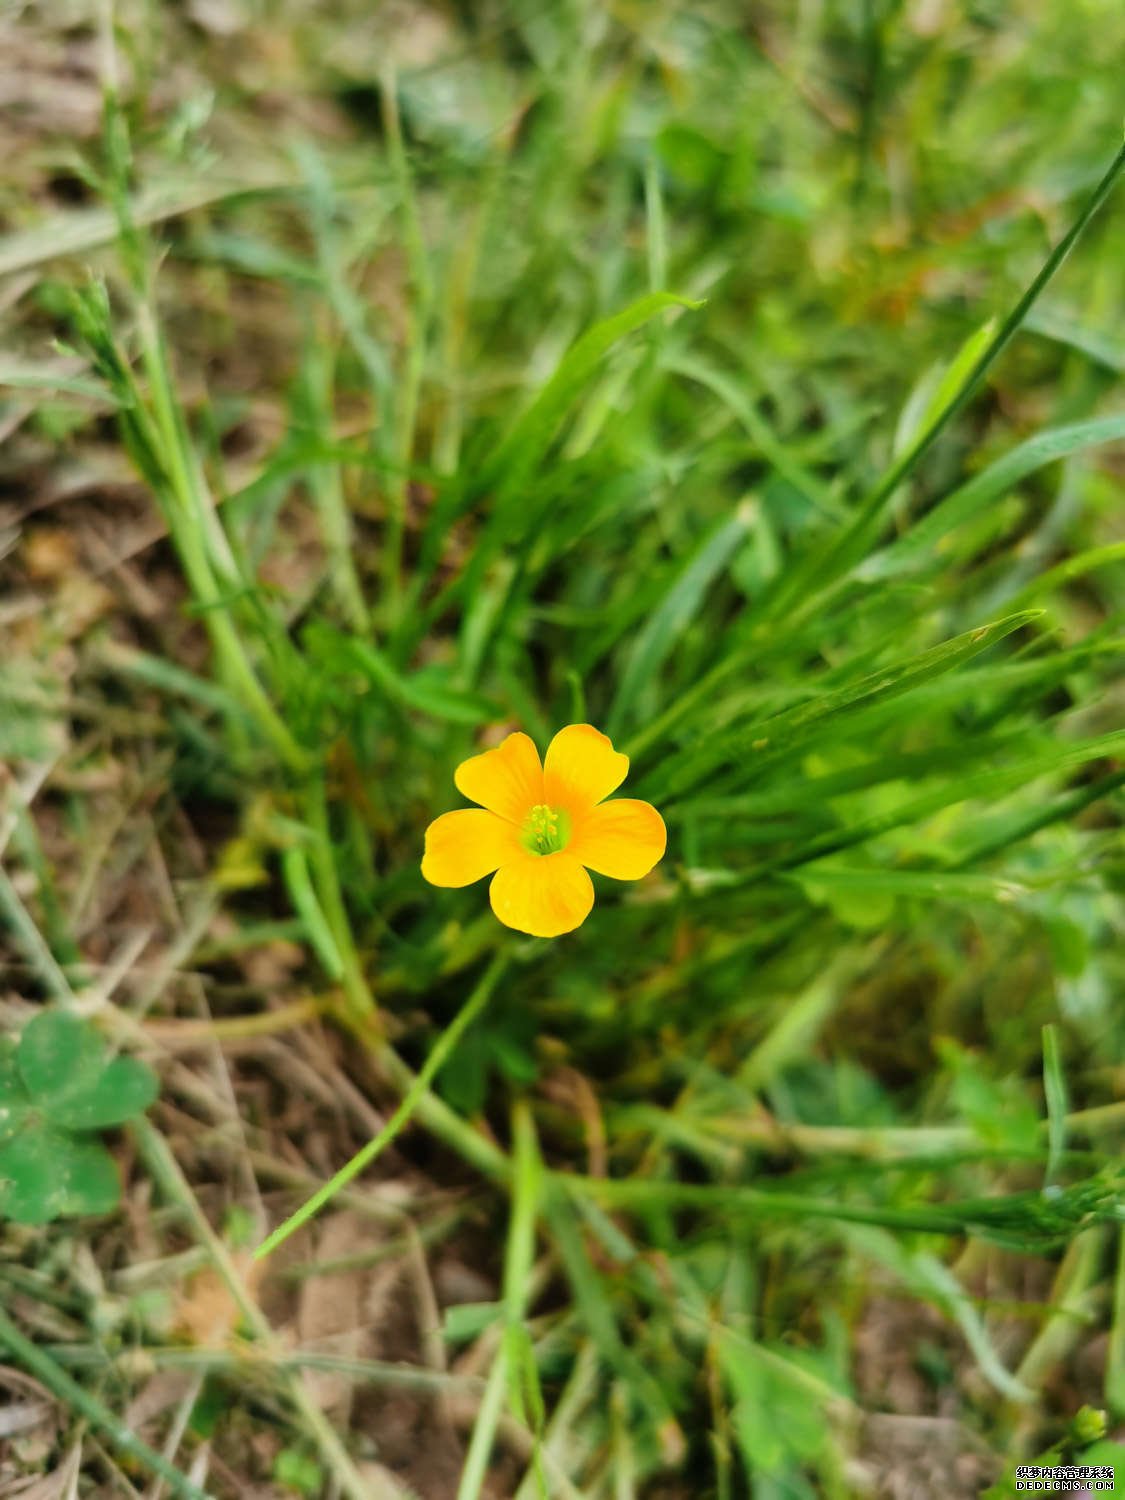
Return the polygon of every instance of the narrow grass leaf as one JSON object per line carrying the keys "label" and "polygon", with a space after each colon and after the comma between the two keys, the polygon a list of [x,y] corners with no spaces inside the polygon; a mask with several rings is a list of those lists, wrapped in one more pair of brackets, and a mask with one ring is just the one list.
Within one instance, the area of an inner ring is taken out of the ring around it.
{"label": "narrow grass leaf", "polygon": [[[0,277],[41,267],[63,256],[84,254],[113,242],[120,233],[117,209],[97,207],[54,214],[35,226],[0,238]],[[159,182],[142,189],[130,203],[129,214],[133,224],[147,225],[192,212],[200,208],[250,194],[288,192],[296,186],[291,177],[266,169],[235,180],[222,178],[212,173],[201,180],[185,179]]]}
{"label": "narrow grass leaf", "polygon": [[1077,351],[1094,363],[1121,374],[1125,374],[1125,342],[1100,329],[1083,326],[1075,315],[1059,307],[1041,306],[1030,313],[1025,321],[1025,329]]}
{"label": "narrow grass leaf", "polygon": [[662,784],[664,795],[675,795],[717,765],[732,759],[748,762],[749,770],[791,755],[830,722],[861,708],[904,696],[934,678],[952,671],[1041,615],[1039,610],[1021,611],[959,635],[909,659],[902,659],[845,687],[821,694],[812,700],[759,721],[753,725],[712,739],[706,748],[693,743],[666,772]]}
{"label": "narrow grass leaf", "polygon": [[1125,748],[1125,732],[1116,732],[1077,744],[1061,746],[1013,764],[1003,770],[978,772],[919,796],[889,812],[861,820],[842,831],[820,835],[798,850],[780,856],[766,865],[732,875],[726,883],[730,890],[761,879],[771,871],[795,866],[850,848],[898,828],[910,825],[958,803],[977,799],[994,801],[1042,776],[1061,773],[1092,761],[1121,754]]}
{"label": "narrow grass leaf", "polygon": [[593,325],[574,342],[551,377],[500,444],[480,476],[478,490],[485,491],[495,486],[501,495],[508,496],[519,490],[549,445],[564,414],[616,342],[670,308],[696,309],[702,304],[664,291],[646,295],[621,311]]}
{"label": "narrow grass leaf", "polygon": [[925,556],[930,557],[947,534],[1007,494],[1023,478],[1048,464],[1091,448],[1125,439],[1125,413],[1046,430],[1022,443],[938,503],[891,546],[869,559],[858,571],[864,579],[889,576]]}
{"label": "narrow grass leaf", "polygon": [[294,907],[301,919],[307,936],[328,976],[337,983],[344,977],[345,965],[327,919],[322,909],[313,886],[305,851],[296,845],[284,850],[282,857],[282,868],[287,889]]}
{"label": "narrow grass leaf", "polygon": [[1114,1277],[1112,1313],[1112,1321],[1106,1363],[1105,1388],[1106,1398],[1113,1411],[1120,1416],[1125,1416],[1125,1224],[1118,1231],[1117,1260]]}
{"label": "narrow grass leaf", "polygon": [[647,690],[653,686],[670,653],[696,616],[707,593],[743,542],[754,519],[755,507],[744,502],[733,516],[718,525],[703,541],[647,619],[629,652],[607,726],[611,738],[617,734]]}
{"label": "narrow grass leaf", "polygon": [[935,423],[939,421],[944,411],[958,398],[983,354],[994,337],[996,330],[996,319],[992,318],[974,332],[963,344],[941,377],[929,406],[925,410],[919,423],[918,438],[924,437]]}
{"label": "narrow grass leaf", "polygon": [[1062,1063],[1058,1029],[1055,1024],[1049,1023],[1042,1027],[1044,1093],[1047,1110],[1048,1158],[1043,1186],[1047,1189],[1056,1181],[1065,1146],[1067,1103],[1067,1089]]}
{"label": "narrow grass leaf", "polygon": [[787,877],[806,887],[828,888],[859,893],[880,893],[961,902],[988,899],[1008,903],[1027,893],[1027,888],[1013,881],[990,875],[929,870],[862,868],[813,864],[804,868],[799,875]]}
{"label": "narrow grass leaf", "polygon": [[702,385],[720,399],[746,432],[754,446],[780,476],[786,479],[796,491],[819,511],[837,520],[840,516],[840,504],[832,495],[830,487],[797,459],[788,445],[773,429],[746,394],[740,382],[696,356],[677,354],[666,359],[665,366],[669,371]]}

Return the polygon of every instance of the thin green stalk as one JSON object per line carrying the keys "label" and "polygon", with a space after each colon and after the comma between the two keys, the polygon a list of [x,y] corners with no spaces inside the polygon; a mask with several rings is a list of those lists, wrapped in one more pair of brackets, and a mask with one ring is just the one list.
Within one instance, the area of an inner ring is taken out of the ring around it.
{"label": "thin green stalk", "polygon": [[[458,1375],[393,1361],[386,1361],[307,1350],[265,1352],[258,1346],[241,1344],[223,1348],[166,1346],[144,1346],[144,1361],[157,1369],[241,1372],[245,1379],[259,1374],[265,1377],[307,1369],[342,1373],[366,1384],[394,1390],[480,1397],[485,1385],[479,1377]],[[114,1360],[102,1345],[59,1344],[45,1347],[45,1352],[60,1364],[72,1368],[105,1370],[113,1368]],[[121,1357],[124,1366],[134,1351],[128,1349]]]}
{"label": "thin green stalk", "polygon": [[1005,608],[1011,610],[1023,608],[1062,585],[1101,567],[1125,561],[1125,541],[1119,541],[1086,550],[1057,564],[1034,578],[1005,602]]}
{"label": "thin green stalk", "polygon": [[[949,1235],[975,1233],[1009,1244],[1018,1236],[1021,1246],[1057,1243],[1077,1228],[1078,1219],[1090,1223],[1089,1205],[1068,1215],[1060,1212],[1055,1200],[1042,1199],[1036,1194],[1015,1194],[957,1204],[929,1204],[916,1207],[868,1206],[806,1195],[726,1184],[686,1183],[682,1181],[592,1178],[577,1174],[552,1172],[550,1184],[564,1193],[587,1195],[609,1207],[670,1210],[694,1208],[765,1219],[823,1220],[881,1226],[890,1229]],[[1101,1193],[1103,1215],[1109,1212],[1108,1189]],[[1076,1190],[1071,1188],[1071,1209]]]}
{"label": "thin green stalk", "polygon": [[503,1341],[491,1368],[483,1399],[479,1407],[457,1494],[457,1500],[477,1500],[486,1477],[488,1461],[502,1413],[508,1378],[508,1344]]}
{"label": "thin green stalk", "polygon": [[505,1319],[509,1326],[521,1326],[524,1318],[534,1257],[535,1229],[542,1186],[542,1168],[530,1106],[526,1098],[518,1098],[512,1106],[512,1129],[514,1164],[513,1183],[513,1203],[503,1285],[503,1302]]}
{"label": "thin green stalk", "polygon": [[[535,1229],[543,1177],[531,1112],[527,1099],[518,1099],[512,1107],[512,1126],[514,1157],[512,1204],[503,1281],[504,1332],[475,1423],[457,1494],[457,1500],[479,1500],[503,1411],[503,1397],[512,1377],[519,1374],[517,1360],[521,1343],[527,1336],[524,1324],[534,1255]],[[538,1460],[538,1440],[534,1459]]]}
{"label": "thin green stalk", "polygon": [[284,851],[282,857],[282,869],[289,896],[303,923],[303,934],[311,943],[323,968],[333,982],[339,983],[344,976],[345,965],[311,882],[305,849],[294,845]]}
{"label": "thin green stalk", "polygon": [[36,823],[31,817],[26,803],[17,800],[14,809],[11,836],[14,848],[35,880],[39,907],[43,917],[44,940],[64,971],[75,974],[82,955],[67,925],[51,864],[45,856]]}
{"label": "thin green stalk", "polygon": [[256,1260],[267,1256],[311,1218],[336,1194],[368,1166],[403,1129],[426,1094],[429,1084],[450,1056],[464,1032],[481,1013],[507,965],[506,957],[497,956],[465,1004],[432,1048],[420,1072],[414,1077],[401,1103],[380,1131],[292,1215],[273,1231],[254,1251]]}
{"label": "thin green stalk", "polygon": [[264,691],[218,589],[206,538],[217,540],[229,556],[223,559],[224,567],[230,563],[228,543],[211,506],[204,496],[187,447],[187,439],[152,310],[142,303],[139,320],[142,342],[142,357],[148,379],[159,442],[153,446],[153,457],[166,474],[171,498],[180,508],[177,525],[173,525],[174,510],[167,513],[171,530],[198,604],[203,606],[204,620],[229,683],[236,687],[282,759],[293,770],[304,765],[305,755]]}
{"label": "thin green stalk", "polygon": [[1110,1409],[1119,1417],[1125,1416],[1125,1225],[1118,1232],[1118,1250],[1113,1293],[1113,1309],[1105,1371],[1105,1398]]}
{"label": "thin green stalk", "polygon": [[[650,151],[645,163],[644,174],[644,193],[646,224],[646,242],[649,291],[654,292],[664,291],[668,286],[668,242],[666,218],[658,163],[655,151]],[[665,325],[657,324],[654,333],[654,339],[660,339]]]}
{"label": "thin green stalk", "polygon": [[350,1011],[356,1020],[372,1022],[377,1016],[377,1004],[366,979],[363,964],[357,950],[340,883],[329,823],[326,790],[322,779],[316,778],[310,784],[305,803],[306,818],[314,836],[310,854],[319,907],[330,931],[340,966],[339,975]]}
{"label": "thin green stalk", "polygon": [[[565,1386],[555,1399],[550,1419],[541,1437],[540,1454],[544,1465],[556,1479],[563,1464],[572,1474],[580,1471],[582,1465],[590,1460],[598,1442],[589,1425],[579,1427],[579,1420],[590,1412],[591,1404],[602,1399],[602,1373],[596,1348],[592,1340],[579,1338],[577,1351]],[[533,1490],[542,1493],[542,1476],[537,1466],[525,1474],[513,1500],[532,1500]],[[560,1336],[569,1341],[572,1334],[559,1328]],[[554,1267],[546,1267],[549,1275]]]}
{"label": "thin green stalk", "polygon": [[[636,1500],[636,1477],[637,1467],[628,1418],[628,1394],[620,1381],[615,1381],[610,1395],[611,1459],[613,1481],[613,1500]],[[724,1494],[720,1483],[720,1495]]]}
{"label": "thin green stalk", "polygon": [[0,916],[12,932],[48,991],[64,1004],[74,1004],[74,995],[69,982],[23,903],[16,889],[5,870],[0,865]]}
{"label": "thin green stalk", "polygon": [[0,1306],[0,1345],[5,1347],[17,1365],[35,1377],[60,1401],[82,1416],[116,1448],[140,1462],[154,1474],[159,1476],[181,1500],[210,1500],[205,1491],[199,1488],[162,1456],[133,1434],[130,1429],[94,1396],[79,1384],[42,1348],[26,1337],[4,1310]]}
{"label": "thin green stalk", "polygon": [[388,516],[383,558],[384,604],[393,623],[402,589],[402,561],[409,473],[413,456],[415,428],[433,294],[432,279],[409,164],[405,150],[398,107],[397,83],[393,67],[388,66],[381,81],[382,117],[390,163],[401,201],[403,234],[409,263],[412,296],[407,299],[405,369],[399,382],[395,414],[395,468],[388,482]]}
{"label": "thin green stalk", "polygon": [[[330,566],[332,586],[353,631],[366,636],[369,626],[367,609],[354,558],[354,541],[350,516],[343,488],[340,463],[335,462],[310,464],[308,475],[309,490],[319,515]],[[309,415],[330,441],[333,433],[333,383],[335,363],[334,343],[326,327],[317,330],[305,355],[303,375]]]}
{"label": "thin green stalk", "polygon": [[108,304],[87,328],[95,355],[109,356],[118,383],[126,387],[121,426],[136,438],[147,451],[146,477],[160,476],[169,528],[197,602],[204,607],[205,622],[227,683],[235,686],[284,762],[294,769],[304,766],[305,755],[270,701],[250,663],[240,637],[222,601],[212,565],[212,549],[219,555],[224,570],[235,572],[230,545],[205,491],[181,408],[177,399],[155,312],[152,291],[152,256],[147,239],[134,221],[128,190],[131,168],[131,148],[126,120],[111,85],[104,96],[104,138],[108,169],[108,187],[116,217],[122,259],[137,298],[137,316],[142,361],[148,381],[149,397],[147,404],[131,366],[117,350],[109,324]]}
{"label": "thin green stalk", "polygon": [[1018,1382],[1036,1390],[1042,1388],[1051,1370],[1063,1362],[1079,1342],[1089,1337],[1091,1320],[1090,1296],[1099,1283],[1108,1230],[1099,1227],[1079,1235],[1069,1246],[1057,1271],[1049,1298],[1050,1313],[1023,1357],[1015,1373]]}
{"label": "thin green stalk", "polygon": [[[374,1049],[375,1061],[402,1095],[413,1094],[419,1083],[423,1083],[423,1090],[415,1096],[414,1111],[421,1124],[486,1178],[498,1186],[506,1186],[510,1179],[510,1166],[504,1152],[482,1134],[475,1130],[437,1096],[425,1088],[425,1081],[408,1066],[390,1046],[378,1045]],[[360,1028],[354,1028],[361,1041],[370,1046],[371,1038]]]}
{"label": "thin green stalk", "polygon": [[876,135],[876,128],[882,96],[886,45],[886,21],[876,0],[863,0],[862,13],[864,72],[861,87],[860,115],[856,143],[856,157],[853,196],[857,204],[865,199],[870,182],[871,162]]}
{"label": "thin green stalk", "polygon": [[1125,771],[1117,771],[1099,779],[1052,803],[1034,808],[1001,834],[976,846],[949,867],[950,871],[970,870],[991,859],[1012,845],[1022,841],[1043,828],[1061,821],[1072,822],[1083,809],[1125,784]]}
{"label": "thin green stalk", "polygon": [[1044,1189],[1056,1181],[1065,1147],[1067,1094],[1057,1025],[1048,1024],[1042,1027],[1044,1092],[1048,1116],[1046,1123],[1048,1146],[1048,1158],[1044,1181]]}
{"label": "thin green stalk", "polygon": [[432,451],[434,469],[441,475],[456,474],[460,457],[463,422],[461,383],[464,351],[469,320],[469,301],[486,228],[490,221],[504,174],[507,152],[502,140],[494,144],[483,174],[472,183],[474,209],[468,228],[452,251],[451,262],[442,279],[446,287],[440,334],[440,362],[445,395],[436,424]]}
{"label": "thin green stalk", "polygon": [[[787,1155],[795,1151],[816,1155],[849,1155],[881,1160],[907,1160],[962,1152],[980,1141],[977,1132],[969,1125],[879,1127],[823,1126],[784,1122],[743,1115],[713,1117],[705,1122],[707,1129],[727,1139]],[[1068,1133],[1093,1137],[1105,1131],[1125,1128],[1125,1101],[1068,1113],[1063,1122]],[[630,1110],[622,1121],[644,1118],[640,1113]],[[1047,1134],[1050,1124],[1040,1121],[1039,1134]]]}
{"label": "thin green stalk", "polygon": [[132,368],[116,344],[109,325],[108,303],[96,288],[83,296],[74,296],[74,321],[104,375],[121,398],[120,426],[127,451],[158,497],[186,578],[200,608],[223,674],[285,762],[295,769],[304,764],[304,754],[272,706],[246,656],[240,637],[222,604],[203,537],[218,524],[212,516],[197,514],[196,498],[181,448],[183,439],[170,382],[151,315],[142,304],[140,311],[144,362],[150,378],[150,405]]}

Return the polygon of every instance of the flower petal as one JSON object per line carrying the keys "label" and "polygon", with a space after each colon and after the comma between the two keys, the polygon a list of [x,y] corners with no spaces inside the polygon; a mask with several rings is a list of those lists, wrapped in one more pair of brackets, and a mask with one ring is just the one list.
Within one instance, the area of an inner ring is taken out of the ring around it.
{"label": "flower petal", "polygon": [[493,911],[502,923],[514,929],[537,937],[554,937],[579,927],[593,907],[594,895],[592,883],[585,869],[567,850],[544,856],[526,854],[502,865],[491,882],[490,899]]}
{"label": "flower petal", "polygon": [[426,830],[424,855],[421,865],[423,877],[434,886],[459,887],[468,885],[492,873],[520,850],[513,826],[493,813],[478,809],[453,811],[436,819]]}
{"label": "flower petal", "polygon": [[546,804],[577,813],[592,807],[610,794],[621,784],[628,772],[630,758],[614,750],[609,737],[587,724],[575,724],[560,730],[552,740],[545,757],[544,791]]}
{"label": "flower petal", "polygon": [[584,865],[598,873],[620,880],[636,880],[647,874],[664,855],[667,841],[666,829],[661,815],[647,802],[631,799],[619,799],[591,808],[581,819],[567,851]]}
{"label": "flower petal", "polygon": [[464,761],[457,769],[454,776],[455,784],[465,797],[512,823],[522,825],[532,807],[544,801],[542,770],[538,752],[532,740],[521,731],[509,734],[499,746]]}

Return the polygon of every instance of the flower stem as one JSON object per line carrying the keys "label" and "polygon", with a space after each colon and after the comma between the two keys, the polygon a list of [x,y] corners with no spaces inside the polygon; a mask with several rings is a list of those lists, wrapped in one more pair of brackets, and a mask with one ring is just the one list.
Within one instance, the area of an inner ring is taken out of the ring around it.
{"label": "flower stem", "polygon": [[[434,1116],[432,1096],[428,1096],[428,1086],[447,1060],[465,1031],[482,1011],[507,965],[506,957],[497,956],[458,1014],[438,1039],[418,1074],[413,1075],[406,1069],[411,1081],[400,1104],[380,1131],[292,1215],[276,1228],[254,1252],[255,1260],[267,1256],[320,1210],[327,1202],[370,1164],[396,1137],[425,1098],[431,1097],[431,1105],[427,1113],[432,1123]],[[380,1060],[385,1060],[390,1048],[379,1051]],[[461,1127],[469,1135],[468,1127]]]}

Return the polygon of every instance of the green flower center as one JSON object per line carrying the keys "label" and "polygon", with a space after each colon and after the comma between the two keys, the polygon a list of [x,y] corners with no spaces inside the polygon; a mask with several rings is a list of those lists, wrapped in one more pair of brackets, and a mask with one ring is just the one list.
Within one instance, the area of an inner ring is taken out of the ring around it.
{"label": "green flower center", "polygon": [[565,810],[552,808],[544,804],[538,804],[532,808],[521,830],[521,840],[525,848],[536,855],[548,855],[562,850],[569,841],[571,828],[569,815]]}

